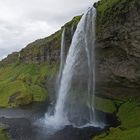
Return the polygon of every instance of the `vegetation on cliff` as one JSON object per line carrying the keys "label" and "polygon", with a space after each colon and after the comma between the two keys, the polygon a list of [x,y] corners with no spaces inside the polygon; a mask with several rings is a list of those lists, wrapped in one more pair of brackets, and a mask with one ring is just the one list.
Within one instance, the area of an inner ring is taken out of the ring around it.
{"label": "vegetation on cliff", "polygon": [[46,101],[48,96],[46,86],[45,88],[46,78],[48,81],[50,77],[56,73],[56,70],[57,66],[55,65],[49,66],[47,63],[39,65],[32,63],[25,64],[23,63],[18,63],[20,64],[15,64],[9,65],[5,67],[1,67],[0,70],[0,76],[1,74],[0,81],[0,106],[3,107],[12,107],[21,105],[25,105],[31,103],[33,102],[31,101]]}
{"label": "vegetation on cliff", "polygon": [[9,140],[8,136],[6,134],[4,129],[0,128],[0,140]]}
{"label": "vegetation on cliff", "polygon": [[[116,114],[121,124],[115,128],[111,128],[106,132],[92,139],[95,140],[140,140],[140,103],[139,105],[140,97],[140,68],[139,33],[140,29],[139,26],[140,20],[139,16],[140,2],[139,0],[102,0],[96,4],[97,10],[97,22],[96,26],[97,42],[96,52],[97,68],[97,90],[96,88],[97,95],[95,98],[95,108],[103,112]],[[49,37],[35,41],[19,52],[10,55],[0,63],[0,107],[14,107],[31,103],[35,101],[39,102],[48,100],[48,84],[58,71],[60,55],[61,35],[64,25],[59,31]],[[65,25],[66,31],[66,46],[69,48],[73,34],[81,16],[77,16]],[[0,128],[0,139],[4,140],[5,136]]]}
{"label": "vegetation on cliff", "polygon": [[122,99],[126,100],[130,99],[139,101],[140,99],[139,93],[140,89],[140,51],[139,46],[140,42],[139,37],[140,30],[139,26],[140,22],[140,4],[139,0],[100,0],[96,5],[97,11],[96,38],[97,36],[96,43],[96,82],[97,80],[96,87],[97,92],[104,97],[118,99]]}
{"label": "vegetation on cliff", "polygon": [[96,4],[98,16],[97,17],[97,25],[101,25],[99,26],[97,26],[97,37],[99,38],[105,33],[103,32],[106,27],[111,26],[111,27],[117,25],[117,24],[121,24],[123,25],[127,20],[127,16],[130,11],[131,13],[131,9],[136,6],[138,6],[137,8],[139,7],[140,3],[139,0],[103,0],[99,1],[97,5]]}
{"label": "vegetation on cliff", "polygon": [[[127,102],[122,102],[122,104],[120,106],[116,115],[117,115],[119,120],[121,123],[118,127],[114,128],[110,128],[109,130],[102,134],[92,139],[95,140],[139,140],[140,138],[140,116],[140,104],[136,102],[130,101],[125,101]],[[112,105],[113,103],[115,101],[112,101]],[[103,98],[102,100],[104,100]],[[110,101],[111,103],[111,100]]]}
{"label": "vegetation on cliff", "polygon": [[111,128],[103,134],[92,139],[95,140],[139,140],[140,138],[140,104],[139,105],[140,97],[140,87],[139,83],[140,77],[140,58],[139,43],[140,45],[139,36],[140,30],[139,26],[140,20],[139,12],[140,8],[140,0],[101,0],[96,4],[97,12],[97,22],[96,27],[97,43],[96,50],[97,68],[96,72],[97,76],[96,78],[97,82],[96,88],[97,96],[95,99],[95,103],[96,109],[100,110],[104,112],[113,113],[117,115],[120,125],[115,128]]}
{"label": "vegetation on cliff", "polygon": [[73,18],[70,22],[66,23],[61,29],[52,35],[43,39],[36,40],[35,42],[31,43],[26,47],[19,52],[11,53],[13,54],[8,55],[8,57],[0,62],[0,107],[16,107],[21,105],[25,105],[29,104],[33,102],[38,102],[47,101],[48,99],[48,90],[50,85],[49,84],[51,80],[55,77],[58,71],[60,60],[61,41],[61,37],[62,31],[65,26],[66,30],[66,35],[67,33],[66,44],[67,48],[69,48],[71,42],[72,36],[81,17],[82,16],[78,16]]}

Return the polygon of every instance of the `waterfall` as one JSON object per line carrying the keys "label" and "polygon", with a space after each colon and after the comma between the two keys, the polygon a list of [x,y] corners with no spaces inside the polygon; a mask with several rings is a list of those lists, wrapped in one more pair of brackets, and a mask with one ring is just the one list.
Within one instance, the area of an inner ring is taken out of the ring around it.
{"label": "waterfall", "polygon": [[65,27],[64,27],[61,38],[61,47],[60,60],[60,66],[58,78],[58,86],[61,79],[64,66],[65,60]]}
{"label": "waterfall", "polygon": [[64,40],[65,28],[62,34],[61,53],[61,63],[59,75],[60,81],[58,92],[58,95],[55,107],[54,114],[50,116],[51,115],[46,114],[46,125],[51,125],[57,128],[66,125],[73,125],[77,127],[79,127],[89,125],[94,125],[96,124],[94,108],[94,101],[95,79],[95,64],[94,60],[95,40],[95,28],[96,12],[95,8],[91,8],[87,10],[87,11],[82,17],[78,25],[73,37],[71,45],[68,52],[65,64],[64,63]]}

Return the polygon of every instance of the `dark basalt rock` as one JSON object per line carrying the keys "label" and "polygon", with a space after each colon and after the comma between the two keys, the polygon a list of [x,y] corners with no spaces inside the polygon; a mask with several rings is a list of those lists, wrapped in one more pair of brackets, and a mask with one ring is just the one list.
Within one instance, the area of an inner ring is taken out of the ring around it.
{"label": "dark basalt rock", "polygon": [[140,4],[138,0],[129,0],[124,2],[118,1],[119,2],[101,11],[101,5],[103,8],[103,0],[97,5],[97,22],[96,27],[97,31],[96,50],[96,69],[97,91],[99,93],[106,93],[107,96],[114,98],[118,95],[118,98],[123,97],[129,97],[133,96],[136,99],[138,99],[140,94],[140,38]]}

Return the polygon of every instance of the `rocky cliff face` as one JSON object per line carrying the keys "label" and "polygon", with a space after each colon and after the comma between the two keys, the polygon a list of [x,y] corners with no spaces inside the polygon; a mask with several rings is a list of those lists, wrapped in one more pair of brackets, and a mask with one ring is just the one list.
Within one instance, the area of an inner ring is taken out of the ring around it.
{"label": "rocky cliff face", "polygon": [[74,17],[73,20],[64,25],[61,29],[49,37],[42,39],[36,41],[28,45],[25,49],[21,50],[20,55],[20,57],[21,61],[26,63],[31,62],[37,63],[48,62],[49,64],[58,63],[60,62],[60,58],[61,42],[61,35],[64,28],[65,28],[66,44],[66,52],[67,52],[71,42],[73,34],[80,19],[80,16],[76,16],[78,17]]}
{"label": "rocky cliff face", "polygon": [[[111,1],[107,0],[103,0],[95,4],[97,11],[96,34],[96,83],[97,81],[96,88],[96,92],[100,95],[104,96],[108,98],[122,98],[120,97],[126,98],[135,97],[135,99],[139,99],[140,83],[140,14],[139,16],[140,10],[140,4],[139,0],[113,0]],[[71,42],[73,34],[80,19],[80,16],[78,16],[64,26],[58,31],[54,34],[49,37],[42,39],[36,41],[30,44],[19,52],[10,55],[0,63],[0,65],[6,66],[12,63],[18,62],[18,64],[24,64],[33,63],[39,65],[46,63],[53,67],[60,62],[61,35],[64,28],[66,28],[66,32],[65,32],[67,52]]]}
{"label": "rocky cliff face", "polygon": [[111,128],[105,133],[92,139],[95,140],[116,140],[114,139],[122,140],[126,140],[130,139],[135,140],[140,138],[139,131],[140,133],[140,126],[139,128],[140,120],[139,118],[140,114],[140,108],[139,104],[140,98],[140,13],[140,0],[102,0],[95,5],[97,9],[96,35],[96,87],[95,108],[104,112],[108,112],[116,114],[120,122],[119,126],[115,128]]}
{"label": "rocky cliff face", "polygon": [[[140,103],[139,105],[140,97],[140,0],[102,0],[95,4],[97,10],[96,33],[96,87],[95,108],[101,111],[116,114],[121,124],[116,128],[112,128],[102,135],[95,138],[94,140],[115,140],[116,138],[120,140],[133,139],[140,139]],[[0,107],[18,106],[28,104],[34,101],[46,101],[49,94],[54,93],[54,78],[58,70],[60,55],[61,34],[64,27],[62,29],[49,37],[35,41],[19,52],[11,54],[7,58],[0,62]],[[70,22],[65,25],[66,31],[65,35],[66,39],[67,52],[70,45],[73,34],[80,19],[80,16],[76,17]],[[80,99],[83,99],[82,94]]]}
{"label": "rocky cliff face", "polygon": [[97,92],[102,95],[111,98],[120,98],[135,97],[135,99],[140,99],[140,13],[140,4],[139,0],[119,0],[110,2],[110,1],[103,0],[96,5],[97,9],[97,17],[96,32],[97,36],[96,47],[96,55],[97,65],[96,63],[97,68],[96,72],[97,76],[96,78],[97,82]]}

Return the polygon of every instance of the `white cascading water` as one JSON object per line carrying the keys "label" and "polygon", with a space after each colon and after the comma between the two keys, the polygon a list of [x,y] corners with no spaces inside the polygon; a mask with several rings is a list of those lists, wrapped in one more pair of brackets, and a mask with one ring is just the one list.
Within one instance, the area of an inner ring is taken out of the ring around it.
{"label": "white cascading water", "polygon": [[64,66],[65,62],[65,26],[62,33],[61,42],[61,48],[60,61],[60,67],[58,77],[58,86],[61,79]]}
{"label": "white cascading water", "polygon": [[[60,66],[58,76],[56,86],[57,84],[57,90],[59,90],[62,76],[63,68],[64,70],[65,60],[65,56],[66,58],[65,53],[65,48],[66,50],[65,45],[65,27],[64,27],[61,38],[61,45],[60,60]],[[56,117],[49,112],[48,111],[45,115],[45,122],[47,127],[51,129],[51,128],[54,129],[58,129],[62,126],[62,122],[58,121],[60,120],[56,118],[58,117]],[[57,96],[57,100],[59,97],[59,93]]]}
{"label": "white cascading water", "polygon": [[[95,38],[95,27],[96,13],[96,9],[94,8],[90,8],[82,17],[80,21],[74,34],[70,48],[68,53],[67,56],[65,64],[64,63],[64,40],[65,28],[62,34],[61,53],[61,63],[60,70],[59,74],[60,82],[58,90],[58,94],[54,112],[53,116],[48,114],[50,113],[46,113],[45,120],[46,125],[58,129],[66,125],[73,125],[77,127],[85,126],[90,125],[95,125],[96,123],[95,119],[94,106],[94,101],[95,79],[95,64],[94,60]],[[80,114],[80,112],[76,113],[77,111],[82,110],[81,106],[83,106],[83,103],[88,109],[88,113],[84,113]],[[79,98],[78,97],[82,94],[78,94],[84,91],[84,95],[80,98],[85,97],[84,101],[79,101],[82,103],[78,103]],[[87,114],[89,116],[84,118],[84,117],[85,116],[81,114]],[[87,88],[86,86],[84,87],[85,83],[87,83]],[[80,108],[79,109],[77,104],[79,104]],[[77,98],[74,102],[74,99],[72,98]],[[79,77],[83,78],[84,79],[79,79]],[[75,94],[75,90],[76,92],[77,94]],[[76,121],[78,120],[79,122]]]}

